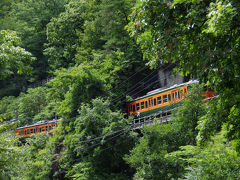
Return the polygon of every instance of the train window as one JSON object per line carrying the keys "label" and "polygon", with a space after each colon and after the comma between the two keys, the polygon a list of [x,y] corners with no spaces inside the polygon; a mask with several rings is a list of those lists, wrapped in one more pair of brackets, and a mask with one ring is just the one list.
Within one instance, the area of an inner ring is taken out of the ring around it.
{"label": "train window", "polygon": [[35,127],[33,130],[35,134]]}
{"label": "train window", "polygon": [[163,95],[163,103],[166,103],[167,101],[167,95]]}
{"label": "train window", "polygon": [[176,90],[175,95],[175,99],[178,99],[177,93],[178,93]]}
{"label": "train window", "polygon": [[39,131],[40,133],[42,130],[40,126]]}
{"label": "train window", "polygon": [[161,98],[161,96],[159,96],[158,98],[157,96],[158,105],[162,103]]}
{"label": "train window", "polygon": [[149,107],[152,107],[153,105],[153,99],[149,99]]}
{"label": "train window", "polygon": [[26,134],[26,129],[25,131],[25,136]]}
{"label": "train window", "polygon": [[30,133],[32,134],[33,133],[33,129],[30,129]]}
{"label": "train window", "polygon": [[135,105],[134,103],[132,110],[133,108],[133,112],[135,112]]}
{"label": "train window", "polygon": [[27,134],[29,134],[29,129],[27,129]]}
{"label": "train window", "polygon": [[139,111],[140,107],[138,102],[136,105],[136,110]]}
{"label": "train window", "polygon": [[178,92],[178,99],[180,99],[180,94],[178,90],[177,94]]}
{"label": "train window", "polygon": [[168,100],[170,103],[171,99],[171,94],[168,94]]}
{"label": "train window", "polygon": [[154,100],[154,106],[156,106],[156,97]]}
{"label": "train window", "polygon": [[182,99],[183,97],[183,90],[181,90],[180,92]]}
{"label": "train window", "polygon": [[172,99],[175,99],[175,96],[173,91],[172,95]]}
{"label": "train window", "polygon": [[186,88],[184,88],[184,94],[186,94]]}
{"label": "train window", "polygon": [[46,126],[46,131],[48,131],[48,126]]}
{"label": "train window", "polygon": [[144,102],[141,102],[141,109],[144,109]]}
{"label": "train window", "polygon": [[42,131],[45,131],[45,129],[46,128],[42,127]]}
{"label": "train window", "polygon": [[148,103],[149,102],[145,101],[145,108],[148,108]]}

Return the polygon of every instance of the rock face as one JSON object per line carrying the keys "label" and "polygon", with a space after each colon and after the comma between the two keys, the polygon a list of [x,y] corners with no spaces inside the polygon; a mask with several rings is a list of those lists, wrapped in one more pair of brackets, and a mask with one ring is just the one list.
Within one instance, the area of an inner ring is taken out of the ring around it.
{"label": "rock face", "polygon": [[172,68],[170,69],[166,69],[166,70],[162,68],[161,69],[160,68],[158,72],[159,84],[160,88],[167,88],[174,85],[175,84],[180,84],[185,82],[189,80],[189,78],[179,75],[179,73],[175,76],[172,72]]}
{"label": "rock face", "polygon": [[146,94],[150,91],[161,88],[164,89],[172,86],[176,84],[180,84],[189,81],[190,78],[179,75],[179,73],[176,75],[175,75],[171,72],[175,65],[173,64],[165,64],[167,65],[162,65],[157,71],[156,69],[149,73],[144,79],[140,80],[137,80],[136,78],[136,84],[127,91],[130,92],[126,95],[130,95],[133,98],[138,98],[136,97],[142,96]]}

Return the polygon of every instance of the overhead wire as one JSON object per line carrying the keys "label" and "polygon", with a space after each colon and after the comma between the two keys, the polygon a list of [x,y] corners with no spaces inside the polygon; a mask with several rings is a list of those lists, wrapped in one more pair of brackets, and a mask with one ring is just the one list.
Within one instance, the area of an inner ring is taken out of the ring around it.
{"label": "overhead wire", "polygon": [[[146,79],[154,73],[160,69],[163,65],[161,66],[160,67],[156,69],[144,78],[136,83],[132,88],[131,86],[131,89],[137,86],[138,83],[146,81],[144,80]],[[171,66],[175,64],[169,64],[162,70],[164,71],[171,67]],[[128,93],[128,91],[125,92]],[[157,73],[156,75],[158,75]],[[149,81],[148,79],[147,81]]]}
{"label": "overhead wire", "polygon": [[[159,69],[156,69],[156,70],[152,72],[147,76],[143,79],[135,84],[134,87],[141,82],[142,82],[150,76]],[[69,121],[70,121],[77,118],[78,117],[73,117],[75,118],[72,118],[61,120],[62,122]],[[146,89],[146,88],[150,86],[150,85],[148,86],[143,89],[141,89],[133,94],[134,95],[141,92]],[[129,78],[119,85],[119,86],[121,85],[129,79],[133,77],[134,77],[134,75],[138,73],[137,71],[136,73],[135,73],[129,77]],[[163,70],[163,71],[171,67],[173,64],[168,64]],[[118,99],[123,97],[125,96],[121,96],[116,98],[112,101],[114,102],[118,100],[120,100]],[[148,80],[147,82],[151,80],[156,76],[159,74],[156,74],[149,79]],[[126,92],[131,93],[135,91],[135,89]],[[144,69],[146,69],[146,67],[145,67],[143,68],[139,71],[139,72],[141,71]],[[154,81],[155,84],[155,82],[159,81],[159,79],[156,81]]]}
{"label": "overhead wire", "polygon": [[[130,129],[127,131],[123,132],[108,139],[103,142],[100,142],[92,145],[92,146],[85,148],[81,148],[76,151],[78,152],[82,152],[93,149],[94,148],[100,145],[104,145],[103,144],[116,138],[129,131],[130,130],[132,130]],[[100,152],[104,151],[113,147],[114,146],[111,146],[104,149],[102,149],[98,152]],[[64,153],[64,155],[73,154],[71,153]],[[78,159],[72,161],[76,161],[81,159],[83,158],[80,158]],[[87,157],[91,155],[90,153],[89,155],[83,157]]]}
{"label": "overhead wire", "polygon": [[110,138],[105,140],[104,142],[100,142],[92,145],[90,147],[84,148],[80,148],[79,151],[82,152],[93,148],[101,144],[107,143],[106,142],[111,140],[125,133],[125,131],[123,131],[123,132],[116,135]]}
{"label": "overhead wire", "polygon": [[[115,89],[120,86],[128,80],[135,76],[136,74],[149,67],[145,66],[144,67],[137,72],[136,72],[130,76],[130,77],[123,81],[122,83],[115,87],[111,90],[110,91],[114,90]],[[131,88],[131,89],[137,86],[138,83],[142,82],[147,78],[150,76],[159,69],[159,68],[157,69],[150,73],[150,74],[140,81],[139,81],[132,87]],[[114,99],[112,100],[115,101],[120,99],[125,96],[123,95],[119,97],[117,97]],[[126,93],[131,93],[135,91],[135,89],[134,89],[130,91],[126,91]],[[34,117],[24,117],[27,118],[31,119]],[[79,109],[77,108],[73,109],[75,110]],[[170,64],[167,66],[171,65],[173,64]],[[156,75],[158,74],[154,75],[155,78]],[[134,95],[138,93],[138,92],[134,94]],[[166,68],[165,66],[164,71]],[[150,79],[154,78],[153,77],[151,78]],[[147,83],[149,81],[148,79]]]}
{"label": "overhead wire", "polygon": [[[118,96],[118,97],[112,100],[112,102],[115,102],[126,96],[127,95],[121,95],[123,96]],[[142,80],[137,83],[144,82],[145,79],[152,75],[155,71],[153,72],[146,77]],[[166,70],[172,66],[174,64],[170,64],[166,66],[163,70],[163,71]],[[128,91],[127,90],[125,94],[128,93],[129,94],[135,91],[137,89],[132,89],[134,90]],[[154,76],[149,79],[147,79],[149,80],[145,82],[147,82],[151,80],[157,76],[159,74],[155,74]],[[138,91],[133,94],[134,95],[138,94],[138,93],[143,91],[146,89],[142,89]],[[156,82],[160,80],[162,80],[165,78],[162,78],[155,81]],[[169,76],[171,77],[175,76],[173,75]],[[148,85],[147,87],[149,87]]]}
{"label": "overhead wire", "polygon": [[[54,142],[54,143],[66,145],[64,144],[71,144],[80,143],[84,143],[98,140],[103,138],[106,137],[113,135],[122,131],[124,131],[130,128],[123,128],[123,129],[116,131],[113,132],[109,134],[103,135],[98,137],[85,140],[81,141],[73,142],[60,142],[62,143]],[[81,136],[76,136],[79,137]]]}
{"label": "overhead wire", "polygon": [[145,66],[143,68],[133,74],[125,80],[115,87],[110,90],[110,91],[114,90],[118,87],[122,85],[122,84],[126,82],[133,77],[138,73],[142,71],[143,70],[147,69],[149,67]]}

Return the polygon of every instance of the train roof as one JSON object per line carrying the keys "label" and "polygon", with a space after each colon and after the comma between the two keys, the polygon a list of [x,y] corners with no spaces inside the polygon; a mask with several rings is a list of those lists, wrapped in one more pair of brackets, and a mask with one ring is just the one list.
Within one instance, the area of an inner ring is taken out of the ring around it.
{"label": "train roof", "polygon": [[26,125],[21,127],[16,128],[16,130],[27,128],[41,125],[48,124],[56,123],[59,121],[56,119],[52,119],[54,120],[45,120],[39,121],[35,123],[30,125]]}
{"label": "train roof", "polygon": [[168,88],[164,89],[161,88],[157,89],[154,90],[149,92],[145,95],[140,97],[138,97],[135,99],[131,101],[127,102],[128,103],[129,103],[142,99],[158,94],[164,92],[180,87],[191,84],[196,84],[200,82],[197,80],[191,80],[189,81],[184,83],[178,84],[176,84]]}

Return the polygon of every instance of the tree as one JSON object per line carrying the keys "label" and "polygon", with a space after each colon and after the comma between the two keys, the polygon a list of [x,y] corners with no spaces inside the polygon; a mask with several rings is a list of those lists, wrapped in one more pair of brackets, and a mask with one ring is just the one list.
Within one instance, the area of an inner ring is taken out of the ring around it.
{"label": "tree", "polygon": [[[62,130],[66,132],[67,128],[72,130],[64,137],[63,145],[67,148],[63,155],[62,164],[61,166],[67,169],[67,177],[75,179],[129,179],[133,171],[123,160],[123,155],[127,153],[129,149],[133,147],[135,139],[135,133],[131,132],[128,119],[124,119],[123,115],[119,112],[113,112],[110,108],[110,103],[98,98],[91,101],[91,104],[82,105],[79,111],[79,115],[75,121],[68,123],[68,126],[62,127]],[[65,123],[63,119],[61,123]]]}
{"label": "tree", "polygon": [[[94,0],[86,1],[85,0],[81,1],[72,0],[66,7],[66,11],[61,13],[58,17],[52,19],[50,23],[47,26],[47,32],[48,42],[44,51],[45,55],[49,57],[49,62],[53,70],[59,67],[69,67],[81,65],[87,65],[99,70],[106,81],[108,85],[109,89],[119,84],[132,74],[142,69],[145,63],[142,59],[142,54],[139,48],[124,28],[128,22],[127,17],[130,13],[130,9],[133,5],[132,1],[125,0],[117,1],[108,1],[104,0],[98,1]],[[128,83],[123,83],[121,87],[117,89],[110,95],[116,97],[122,95],[131,84],[136,81],[131,79]],[[143,74],[147,73],[150,71],[146,68],[144,72],[139,73],[136,77],[141,78]]]}
{"label": "tree", "polygon": [[[180,71],[185,75],[189,73],[205,82],[209,82],[210,86],[219,94],[219,100],[217,104],[211,108],[215,112],[211,112],[207,117],[209,122],[213,124],[219,119],[218,123],[222,125],[225,121],[233,128],[235,133],[240,127],[235,124],[240,121],[240,119],[234,118],[234,123],[228,117],[234,108],[239,106],[240,101],[239,96],[240,89],[239,82],[240,63],[239,58],[239,40],[240,32],[239,21],[240,5],[239,1],[233,0],[226,0],[222,1],[218,0],[212,1],[206,0],[200,1],[196,0],[192,1],[178,0],[171,2],[166,2],[150,1],[146,1],[137,1],[136,5],[130,17],[130,22],[127,27],[131,35],[135,37],[143,50],[145,56],[149,61],[149,65],[153,66],[161,62],[177,62],[178,66],[175,71]],[[240,138],[237,134],[230,133],[230,138]],[[209,132],[216,132],[212,128]],[[206,136],[212,135],[210,133]]]}
{"label": "tree", "polygon": [[14,4],[11,11],[11,16],[15,23],[13,28],[18,32],[20,36],[23,40],[22,43],[23,47],[32,53],[38,60],[33,65],[34,71],[30,81],[40,80],[46,78],[48,69],[48,65],[47,58],[43,56],[44,42],[45,44],[47,39],[46,34],[46,26],[50,21],[52,17],[57,17],[60,12],[64,11],[64,6],[68,0],[54,0],[50,1],[46,0],[35,1],[31,0],[24,0]]}
{"label": "tree", "polygon": [[9,178],[17,175],[18,173],[18,168],[23,155],[24,155],[24,150],[20,147],[17,146],[17,139],[15,136],[15,131],[12,130],[17,127],[15,123],[9,123],[11,124],[6,123],[0,125],[0,178],[3,179],[9,179]]}
{"label": "tree", "polygon": [[18,120],[20,124],[18,125],[22,126],[22,125],[34,123],[35,121],[42,120],[47,120],[46,116],[40,115],[42,116],[39,115],[47,105],[46,96],[46,90],[48,90],[44,87],[40,87],[33,89],[27,89],[29,90],[25,93],[21,93],[18,97],[8,96],[10,97],[4,97],[4,98],[0,100],[0,104],[2,104],[1,108],[0,109],[0,114],[3,118],[7,120],[16,119]]}
{"label": "tree", "polygon": [[53,111],[55,110],[57,114],[64,118],[70,118],[75,117],[78,113],[77,111],[81,104],[82,103],[89,103],[92,99],[105,94],[105,87],[104,80],[96,69],[92,69],[92,67],[83,65],[81,66],[75,67],[67,69],[63,69],[56,71],[56,77],[48,83],[49,88],[47,98],[49,103],[55,103]]}
{"label": "tree", "polygon": [[167,124],[158,124],[156,120],[156,124],[145,126],[141,131],[143,136],[135,146],[130,152],[130,154],[125,156],[125,160],[133,167],[136,168],[136,172],[134,176],[137,179],[164,179],[181,178],[185,171],[184,168],[185,162],[180,159],[173,160],[167,156],[170,153],[178,150],[180,146],[189,145],[196,145],[196,138],[198,131],[196,128],[200,119],[205,113],[205,109],[202,103],[203,98],[201,95],[202,86],[198,87],[193,87],[190,93],[186,98],[180,107],[174,112],[172,116],[172,120]]}
{"label": "tree", "polygon": [[16,33],[17,32],[1,30],[3,31],[0,31],[0,45],[1,43],[0,50],[0,79],[3,79],[17,71],[17,73],[30,73],[31,69],[30,65],[28,65],[36,59],[32,57],[31,53],[28,52],[24,49],[17,45],[21,44],[20,43],[20,39],[21,38],[17,37]]}
{"label": "tree", "polygon": [[[133,7],[134,3],[133,1],[125,0],[115,0],[109,1],[105,0],[97,1],[94,0],[87,4],[88,6],[87,12],[91,12],[84,16],[85,22],[84,27],[84,31],[79,33],[79,38],[81,41],[81,46],[77,47],[77,52],[75,58],[77,64],[92,62],[93,66],[98,67],[103,71],[106,78],[106,82],[113,87],[125,80],[131,75],[145,66],[145,63],[142,58],[142,54],[134,39],[130,38],[125,28],[128,22],[127,16],[131,13],[130,10]],[[111,95],[115,98],[118,96],[122,95],[131,84],[136,83],[135,79],[122,84],[122,87],[117,88]],[[147,68],[145,71],[138,74],[135,78],[142,78],[142,75],[149,72]]]}
{"label": "tree", "polygon": [[12,28],[14,23],[10,16],[10,12],[12,7],[12,4],[14,4],[14,2],[19,2],[20,0],[15,1],[13,0],[3,0],[1,1],[0,10],[0,30],[5,30],[10,29]]}
{"label": "tree", "polygon": [[223,129],[220,133],[212,137],[212,141],[209,141],[204,147],[194,146],[186,146],[180,147],[181,150],[169,154],[168,156],[174,160],[172,161],[179,161],[180,158],[184,162],[186,173],[182,176],[186,179],[201,179],[199,180],[208,179],[237,179],[240,177],[239,170],[239,163],[240,159],[237,153],[231,145],[231,142],[227,141],[225,137],[227,131]]}
{"label": "tree", "polygon": [[43,111],[43,109],[47,106],[46,95],[47,88],[43,87],[37,87],[39,88],[29,89],[28,89],[26,93],[21,93],[19,96],[17,101],[18,101],[17,107],[18,107],[17,113],[16,115],[18,120],[20,121],[21,125],[26,124],[30,124],[40,120],[47,120],[45,119],[46,117],[45,116],[39,117],[38,114]]}
{"label": "tree", "polygon": [[62,67],[66,68],[74,65],[74,59],[76,52],[76,48],[80,45],[80,41],[78,37],[78,34],[83,31],[84,20],[82,16],[86,11],[86,3],[88,2],[82,1],[70,1],[66,8],[64,12],[63,12],[57,17],[52,18],[50,22],[47,25],[47,38],[48,42],[47,42],[45,47],[44,53],[47,57],[52,70]]}
{"label": "tree", "polygon": [[54,153],[55,146],[52,142],[52,140],[49,135],[43,134],[37,134],[39,135],[34,135],[27,139],[26,145],[22,144],[22,148],[26,149],[24,158],[21,163],[22,165],[19,169],[19,174],[15,177],[19,178],[24,179],[37,179],[35,180],[47,179],[45,180],[51,179],[49,174],[50,174],[52,163],[53,165]]}

